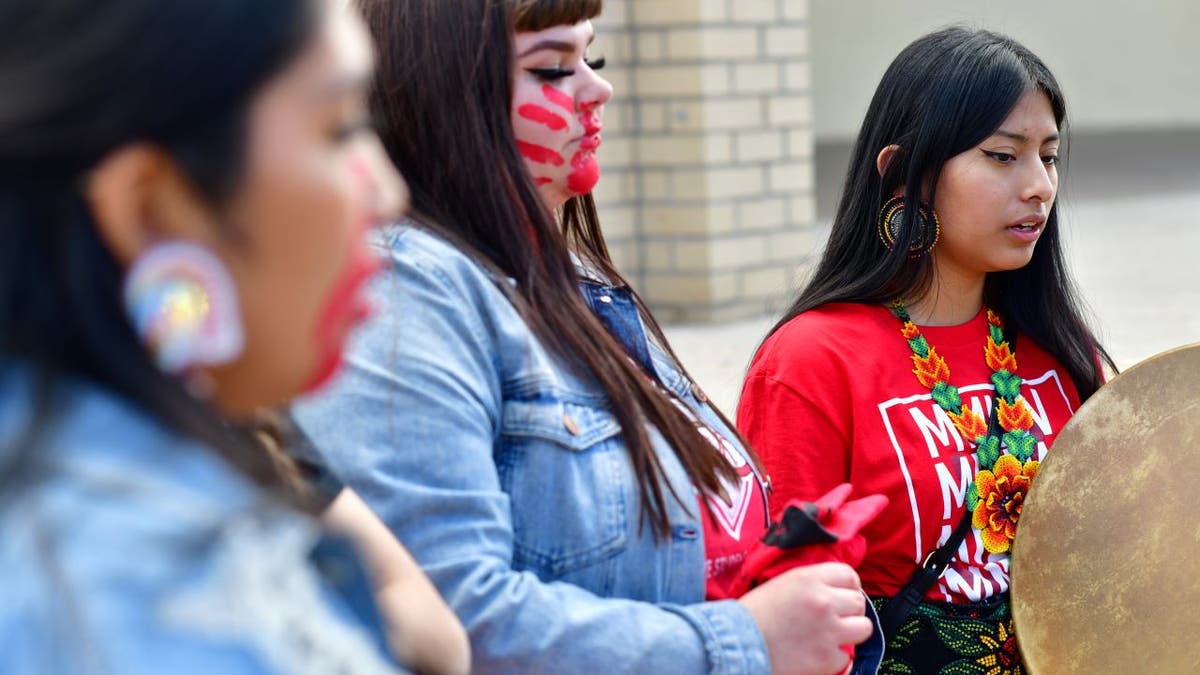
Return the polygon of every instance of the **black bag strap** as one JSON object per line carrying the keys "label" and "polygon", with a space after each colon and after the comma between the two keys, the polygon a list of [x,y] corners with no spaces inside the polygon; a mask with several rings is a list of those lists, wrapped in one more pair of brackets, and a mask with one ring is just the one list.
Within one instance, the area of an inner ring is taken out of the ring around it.
{"label": "black bag strap", "polygon": [[[965,509],[962,517],[946,542],[927,557],[924,563],[915,573],[897,595],[890,599],[879,613],[880,626],[886,640],[891,640],[904,622],[941,576],[960,546],[971,526],[972,514],[971,509]],[[1000,395],[993,391],[993,399],[988,423],[990,436],[998,433],[997,411]],[[1014,353],[1016,349],[1016,333],[1005,336]]]}
{"label": "black bag strap", "polygon": [[971,525],[972,513],[968,508],[945,544],[930,554],[922,565],[897,595],[890,599],[879,613],[880,625],[886,640],[891,640],[904,622],[940,577],[958,549]]}

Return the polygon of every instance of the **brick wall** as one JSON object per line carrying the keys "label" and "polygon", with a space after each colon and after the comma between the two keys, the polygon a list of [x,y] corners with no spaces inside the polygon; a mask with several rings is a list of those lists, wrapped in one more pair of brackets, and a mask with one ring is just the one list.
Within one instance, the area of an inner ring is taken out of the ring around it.
{"label": "brick wall", "polygon": [[813,135],[809,61],[808,0],[606,0],[604,15],[596,21],[597,39],[592,55],[606,55],[609,64],[604,72],[617,91],[606,113],[605,142],[599,153],[604,174],[596,193],[604,229],[617,263],[664,321],[731,319],[777,309],[793,289],[795,276],[814,248]]}

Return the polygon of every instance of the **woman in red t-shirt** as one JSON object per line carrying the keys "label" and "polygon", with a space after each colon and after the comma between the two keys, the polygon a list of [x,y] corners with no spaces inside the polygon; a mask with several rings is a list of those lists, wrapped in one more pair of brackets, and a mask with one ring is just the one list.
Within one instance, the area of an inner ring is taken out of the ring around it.
{"label": "woman in red t-shirt", "polygon": [[[814,499],[840,483],[852,482],[856,495],[884,493],[891,506],[863,531],[869,546],[859,573],[887,623],[891,603],[893,624],[883,672],[964,672],[977,665],[990,672],[1022,672],[1008,606],[1009,556],[1024,496],[1058,430],[1103,381],[1102,359],[1113,366],[1081,315],[1062,251],[1055,202],[1065,104],[1058,84],[1041,60],[1009,37],[985,31],[951,28],[919,38],[896,58],[879,85],[859,134],[828,244],[812,280],[763,343],[746,378],[737,422],[772,474],[774,509],[793,498]],[[899,614],[897,597],[932,553],[947,542],[948,567],[929,587],[916,589],[911,611]]]}

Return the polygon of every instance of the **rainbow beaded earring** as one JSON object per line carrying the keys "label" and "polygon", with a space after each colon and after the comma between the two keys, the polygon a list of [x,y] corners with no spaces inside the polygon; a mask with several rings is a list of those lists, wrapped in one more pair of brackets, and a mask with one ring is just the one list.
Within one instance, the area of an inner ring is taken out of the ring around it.
{"label": "rainbow beaded earring", "polygon": [[[929,254],[934,248],[940,238],[940,223],[936,214],[930,206],[922,202],[918,205],[916,222],[920,230],[908,250],[910,259],[917,259]],[[897,195],[885,203],[881,209],[878,221],[878,236],[888,250],[894,250],[904,224],[905,202],[903,195]]]}
{"label": "rainbow beaded earring", "polygon": [[236,286],[222,262],[204,247],[194,243],[175,240],[153,245],[136,260],[126,276],[123,291],[125,305],[137,334],[152,354],[159,368],[168,374],[183,375],[199,367],[229,363],[240,355],[244,346],[244,336]]}

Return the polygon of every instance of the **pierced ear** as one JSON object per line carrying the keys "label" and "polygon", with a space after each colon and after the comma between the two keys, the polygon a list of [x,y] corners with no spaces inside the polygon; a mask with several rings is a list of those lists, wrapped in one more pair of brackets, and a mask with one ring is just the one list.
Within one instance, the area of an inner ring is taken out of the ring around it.
{"label": "pierced ear", "polygon": [[125,146],[107,155],[87,176],[84,193],[100,236],[122,267],[127,267],[154,239],[150,222],[150,195],[164,159],[162,152],[147,144],[138,143]]}
{"label": "pierced ear", "polygon": [[148,143],[133,143],[117,149],[104,158],[87,176],[84,193],[100,236],[122,268],[127,268],[148,246],[165,239],[184,238],[206,243],[211,242],[212,234],[206,227],[210,219],[203,217],[204,205],[172,159],[158,147]]}
{"label": "pierced ear", "polygon": [[896,144],[891,144],[882,149],[877,156],[876,163],[878,172],[881,178],[885,175],[886,169],[892,160],[900,150],[900,146]]}

